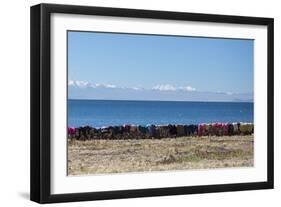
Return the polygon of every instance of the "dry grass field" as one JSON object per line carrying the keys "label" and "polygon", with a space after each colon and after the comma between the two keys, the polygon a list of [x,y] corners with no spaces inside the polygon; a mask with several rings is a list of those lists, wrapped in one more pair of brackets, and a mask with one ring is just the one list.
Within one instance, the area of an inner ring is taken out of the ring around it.
{"label": "dry grass field", "polygon": [[138,140],[134,139],[128,140],[98,140],[80,141],[74,140],[68,141],[68,175],[78,175],[112,173],[137,172],[154,171],[175,170],[198,169],[220,168],[239,167],[249,167],[253,166],[254,160],[253,149],[254,145],[254,135],[247,136],[234,136],[212,137],[190,137],[158,139],[144,139]]}

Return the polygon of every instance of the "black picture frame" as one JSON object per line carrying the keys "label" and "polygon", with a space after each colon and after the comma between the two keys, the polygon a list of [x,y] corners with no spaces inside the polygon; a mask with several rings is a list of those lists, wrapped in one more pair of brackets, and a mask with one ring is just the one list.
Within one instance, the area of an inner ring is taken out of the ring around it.
{"label": "black picture frame", "polygon": [[[31,65],[31,146],[30,157],[31,164],[30,175],[30,200],[40,203],[46,203],[63,202],[96,200],[143,197],[152,196],[161,196],[185,194],[206,193],[216,192],[235,191],[263,189],[272,189],[274,186],[274,150],[273,144],[274,124],[274,74],[273,66],[274,60],[274,19],[268,18],[220,15],[161,11],[128,9],[65,5],[47,4],[40,4],[31,7],[31,34],[30,39],[31,55],[30,59]],[[267,44],[267,73],[268,77],[267,84],[267,102],[268,106],[267,111],[268,115],[267,120],[267,182],[256,182],[229,184],[177,187],[128,190],[97,192],[91,192],[68,194],[51,194],[50,172],[51,168],[50,153],[51,147],[50,138],[51,116],[50,112],[51,88],[50,81],[51,77],[50,70],[50,29],[50,15],[53,13],[59,13],[124,17],[126,17],[188,21],[242,24],[255,25],[263,25],[267,26]]]}

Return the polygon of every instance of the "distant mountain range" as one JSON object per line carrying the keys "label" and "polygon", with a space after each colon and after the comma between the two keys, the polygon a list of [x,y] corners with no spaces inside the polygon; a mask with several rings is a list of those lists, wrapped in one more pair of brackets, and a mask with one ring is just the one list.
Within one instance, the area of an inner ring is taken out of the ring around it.
{"label": "distant mountain range", "polygon": [[92,84],[85,81],[69,81],[68,86],[68,99],[88,99],[111,100],[142,100],[175,101],[212,101],[235,102],[253,102],[253,93],[241,93],[219,92],[208,92],[198,91],[194,88],[190,86],[180,87],[175,87],[169,84],[165,84],[156,86],[150,89],[139,88],[135,87],[134,88],[118,87],[114,85],[108,84]]}

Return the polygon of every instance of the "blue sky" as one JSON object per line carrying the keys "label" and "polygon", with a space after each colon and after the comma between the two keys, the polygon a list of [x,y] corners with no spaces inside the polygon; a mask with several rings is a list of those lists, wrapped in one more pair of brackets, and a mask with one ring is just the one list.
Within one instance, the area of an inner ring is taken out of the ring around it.
{"label": "blue sky", "polygon": [[121,34],[88,32],[68,32],[68,81],[79,81],[84,85],[118,87],[169,90],[186,89],[186,91],[213,92],[238,93],[253,93],[253,40],[226,39],[218,38],[202,38],[171,36],[146,35]]}

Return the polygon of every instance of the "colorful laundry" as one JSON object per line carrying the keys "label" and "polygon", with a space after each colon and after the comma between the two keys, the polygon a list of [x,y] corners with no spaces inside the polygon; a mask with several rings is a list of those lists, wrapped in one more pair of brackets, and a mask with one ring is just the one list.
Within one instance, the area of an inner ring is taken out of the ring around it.
{"label": "colorful laundry", "polygon": [[222,136],[245,135],[250,135],[254,133],[254,123],[242,123],[238,122],[236,123],[205,123],[185,125],[152,125],[131,125],[127,124],[122,126],[113,126],[98,128],[88,126],[84,126],[76,128],[72,127],[68,127],[67,131],[69,139],[86,140],[93,139],[144,139],[148,138],[155,139],[168,138],[172,138],[190,136]]}

